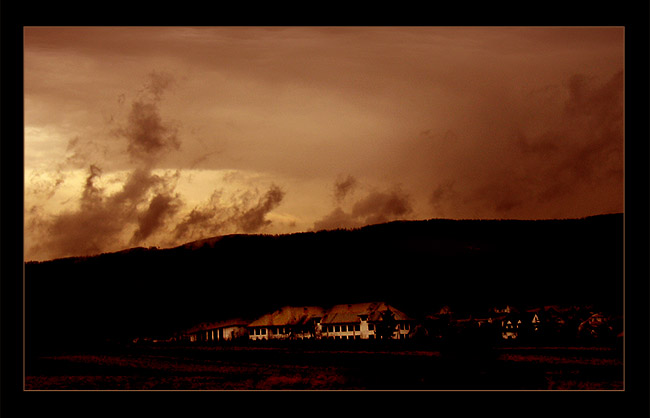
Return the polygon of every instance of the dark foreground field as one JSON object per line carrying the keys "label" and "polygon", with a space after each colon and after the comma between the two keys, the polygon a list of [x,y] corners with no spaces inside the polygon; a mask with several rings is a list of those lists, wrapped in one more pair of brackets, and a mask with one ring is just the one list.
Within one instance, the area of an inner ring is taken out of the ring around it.
{"label": "dark foreground field", "polygon": [[276,346],[257,346],[231,347],[155,347],[106,350],[82,354],[62,354],[40,357],[26,363],[25,390],[623,390],[623,365],[621,349],[597,347],[549,347],[545,348],[499,347],[482,350],[431,349],[360,347],[331,347],[303,346],[299,348]]}

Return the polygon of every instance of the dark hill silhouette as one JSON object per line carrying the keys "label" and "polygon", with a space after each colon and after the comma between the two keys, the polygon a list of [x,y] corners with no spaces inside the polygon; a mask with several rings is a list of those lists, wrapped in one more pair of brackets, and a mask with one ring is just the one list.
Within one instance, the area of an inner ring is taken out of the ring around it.
{"label": "dark hill silhouette", "polygon": [[199,322],[241,317],[252,318],[286,305],[320,305],[385,300],[415,316],[428,313],[441,304],[453,304],[460,308],[480,309],[502,303],[519,304],[595,304],[614,311],[621,311],[623,292],[623,214],[611,214],[580,219],[527,221],[507,220],[452,220],[398,221],[350,230],[334,230],[283,235],[231,235],[206,239],[169,249],[137,248],[90,257],[76,257],[25,264],[27,349],[38,351],[143,336],[167,335]]}

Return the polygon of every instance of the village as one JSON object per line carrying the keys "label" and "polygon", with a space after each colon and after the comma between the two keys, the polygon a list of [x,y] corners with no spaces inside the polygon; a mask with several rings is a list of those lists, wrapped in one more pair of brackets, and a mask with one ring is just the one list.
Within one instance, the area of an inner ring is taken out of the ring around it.
{"label": "village", "polygon": [[591,306],[564,306],[551,305],[522,309],[508,305],[490,308],[483,312],[455,312],[447,305],[434,313],[415,318],[385,302],[367,302],[363,303],[333,305],[327,309],[319,306],[285,306],[252,320],[237,318],[214,322],[204,322],[178,332],[165,339],[135,338],[133,343],[165,343],[207,345],[228,342],[232,343],[253,341],[356,340],[405,340],[423,342],[445,341],[458,337],[469,337],[487,342],[542,344],[602,344],[621,343],[623,338],[623,317],[596,310]]}

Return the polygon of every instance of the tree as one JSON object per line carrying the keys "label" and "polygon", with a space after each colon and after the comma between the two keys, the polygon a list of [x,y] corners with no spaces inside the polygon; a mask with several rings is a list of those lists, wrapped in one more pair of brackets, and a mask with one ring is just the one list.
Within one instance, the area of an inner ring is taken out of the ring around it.
{"label": "tree", "polygon": [[397,326],[397,322],[395,319],[395,314],[387,308],[385,311],[381,312],[379,321],[375,323],[375,332],[378,339],[391,339],[393,336]]}

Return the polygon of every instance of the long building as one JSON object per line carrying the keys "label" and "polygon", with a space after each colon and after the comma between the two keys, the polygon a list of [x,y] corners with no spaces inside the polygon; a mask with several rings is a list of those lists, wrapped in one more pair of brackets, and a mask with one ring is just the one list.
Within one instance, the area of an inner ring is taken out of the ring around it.
{"label": "long building", "polygon": [[271,313],[266,314],[248,324],[249,339],[254,340],[289,339],[306,339],[317,338],[320,334],[320,321],[326,312],[322,307],[314,306],[305,306],[301,307],[285,306]]}
{"label": "long building", "polygon": [[208,342],[229,341],[241,338],[246,338],[247,332],[246,326],[251,322],[244,319],[232,319],[230,320],[215,322],[207,322],[199,324],[185,331],[182,336],[182,339],[192,342]]}
{"label": "long building", "polygon": [[344,339],[373,339],[380,338],[403,339],[409,334],[413,320],[403,312],[383,302],[367,302],[369,303],[346,304],[336,305],[329,309],[321,321],[322,338],[339,340]]}

